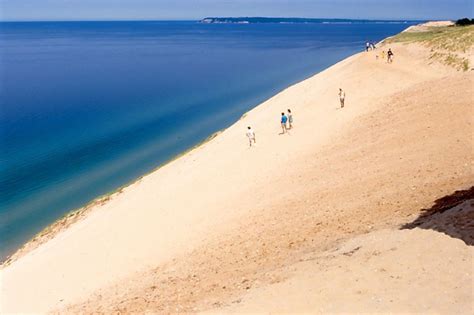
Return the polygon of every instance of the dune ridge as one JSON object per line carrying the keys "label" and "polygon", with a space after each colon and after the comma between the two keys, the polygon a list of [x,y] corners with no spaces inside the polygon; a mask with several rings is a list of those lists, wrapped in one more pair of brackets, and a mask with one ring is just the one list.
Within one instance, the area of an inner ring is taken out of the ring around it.
{"label": "dune ridge", "polygon": [[[307,273],[296,265],[307,258],[322,255],[354,239],[356,243],[372,235],[399,235],[405,245],[429,240],[428,230],[418,239],[418,229],[394,232],[400,226],[411,222],[436,199],[471,186],[474,178],[472,170],[472,71],[456,71],[448,65],[430,62],[430,49],[416,43],[407,44],[391,42],[373,52],[357,54],[302,82],[285,90],[249,112],[242,119],[210,141],[127,187],[104,204],[95,205],[89,213],[45,243],[28,252],[0,271],[2,290],[0,311],[4,313],[13,312],[142,312],[255,311],[269,310],[267,292],[276,301],[285,301],[285,295],[274,287],[292,280],[292,271],[313,274],[314,265]],[[295,291],[298,298],[287,310],[314,311],[334,310],[310,287],[305,292]],[[295,117],[295,128],[287,135],[280,135],[279,113],[291,107]],[[450,309],[466,312],[467,298],[472,298],[464,281],[461,287],[446,286],[463,300]],[[465,257],[452,263],[463,264],[472,252],[472,247],[458,243],[449,254]],[[395,63],[388,64],[374,56],[390,46],[395,54]],[[245,133],[246,125],[251,125],[257,133],[257,146],[249,149]],[[444,312],[454,302],[439,300],[426,311]],[[431,294],[418,287],[428,301],[435,299],[443,288],[441,284],[430,287]],[[451,243],[443,233],[432,240],[433,249]],[[339,109],[337,92],[340,86],[346,91],[346,108]],[[357,295],[360,301],[371,299],[370,293]],[[379,304],[377,310],[386,309],[388,304]],[[445,283],[456,280],[446,275]],[[473,280],[471,271],[463,276]],[[399,299],[399,309],[403,309],[403,299]],[[371,306],[362,302],[361,309]],[[415,310],[406,303],[406,310]],[[400,254],[411,252],[402,248]],[[328,276],[321,272],[320,280]]]}

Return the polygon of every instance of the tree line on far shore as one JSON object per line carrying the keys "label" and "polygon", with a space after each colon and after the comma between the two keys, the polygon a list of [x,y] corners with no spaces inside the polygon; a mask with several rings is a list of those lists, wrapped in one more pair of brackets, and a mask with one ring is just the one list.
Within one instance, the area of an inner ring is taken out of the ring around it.
{"label": "tree line on far shore", "polygon": [[464,26],[473,25],[474,23],[474,19],[465,18],[461,18],[463,19],[460,19],[455,22],[456,26]]}

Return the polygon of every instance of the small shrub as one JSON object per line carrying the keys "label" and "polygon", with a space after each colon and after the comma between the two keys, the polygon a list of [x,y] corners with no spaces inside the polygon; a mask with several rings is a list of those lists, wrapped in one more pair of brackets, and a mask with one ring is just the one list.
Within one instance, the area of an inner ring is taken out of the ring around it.
{"label": "small shrub", "polygon": [[468,71],[469,69],[469,60],[465,59],[463,60],[462,69],[464,71]]}

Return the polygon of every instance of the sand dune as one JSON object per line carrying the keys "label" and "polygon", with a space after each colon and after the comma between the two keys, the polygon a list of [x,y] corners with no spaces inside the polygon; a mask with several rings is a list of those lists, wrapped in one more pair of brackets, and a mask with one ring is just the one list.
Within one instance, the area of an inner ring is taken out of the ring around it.
{"label": "sand dune", "polygon": [[251,312],[282,313],[408,313],[469,314],[473,309],[472,288],[473,271],[472,264],[474,248],[466,246],[462,241],[431,230],[381,230],[358,237],[344,244],[340,248],[315,256],[303,257],[302,261],[287,268],[283,271],[291,276],[281,282],[255,289],[242,296],[238,302],[219,309],[218,313],[247,313]]}
{"label": "sand dune", "polygon": [[[260,304],[269,294],[279,300],[288,286],[298,291],[299,283],[306,286],[304,271],[295,285],[284,281],[293,275],[288,267],[315,253],[323,253],[358,235],[370,233],[341,248],[348,249],[355,244],[370,243],[346,263],[345,272],[362,273],[365,254],[381,244],[368,240],[389,238],[386,244],[401,242],[399,253],[384,251],[373,263],[376,269],[399,254],[406,258],[433,238],[438,249],[448,247],[443,255],[453,255],[452,268],[465,268],[472,248],[432,231],[402,231],[392,233],[388,230],[412,221],[436,199],[473,184],[472,129],[473,74],[429,62],[429,49],[417,45],[390,44],[396,55],[393,65],[375,59],[375,52],[357,54],[311,78],[287,89],[246,114],[242,119],[210,141],[128,187],[105,203],[97,205],[85,216],[47,242],[26,253],[1,270],[1,313],[50,311],[91,312],[197,311],[230,307],[243,301],[242,307],[221,310],[267,310],[268,304]],[[457,289],[460,293],[452,309],[441,301],[430,310],[464,312],[472,295],[464,281]],[[279,113],[291,107],[295,117],[295,128],[287,135],[280,135]],[[391,287],[402,291],[393,310],[424,311],[405,301],[409,282]],[[329,276],[308,261],[302,268],[314,276],[315,281],[322,281]],[[257,146],[250,149],[244,133],[247,125],[253,126],[257,135]],[[433,261],[434,251],[411,261],[414,274],[425,261]],[[356,304],[358,310],[384,310],[376,301]],[[303,293],[297,298],[288,297],[287,311],[298,309],[299,301],[307,296]],[[322,304],[302,301],[301,311],[319,311]],[[346,90],[346,107],[340,110],[337,94],[339,86]],[[440,284],[431,293],[430,299],[436,298],[444,288]],[[326,305],[324,310],[349,310],[336,305],[332,308]],[[328,291],[320,296],[329,300],[334,292]],[[284,304],[275,304],[275,311],[285,310]],[[240,297],[256,289],[249,300]],[[350,301],[357,301],[357,293],[351,292]],[[335,275],[335,266],[328,266],[327,271]],[[338,261],[342,266],[348,258],[344,255]],[[345,281],[325,283],[325,288]],[[388,281],[383,276],[373,281]],[[367,289],[367,297],[375,291]]]}

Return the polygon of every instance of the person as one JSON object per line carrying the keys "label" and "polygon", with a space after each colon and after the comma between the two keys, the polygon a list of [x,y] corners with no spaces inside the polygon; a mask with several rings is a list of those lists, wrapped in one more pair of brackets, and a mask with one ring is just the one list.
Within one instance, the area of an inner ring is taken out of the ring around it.
{"label": "person", "polygon": [[345,93],[342,89],[341,87],[339,90],[339,96],[341,108],[345,107],[344,106],[345,98]]}
{"label": "person", "polygon": [[388,63],[392,63],[393,59],[393,55],[394,55],[390,48],[389,47],[387,54],[387,61]]}
{"label": "person", "polygon": [[368,52],[370,47],[370,44],[367,40],[366,45],[366,52]]}
{"label": "person", "polygon": [[292,113],[290,109],[288,109],[288,117],[289,129],[292,129],[293,118]]}
{"label": "person", "polygon": [[248,125],[248,129],[246,134],[249,140],[249,144],[251,148],[252,144],[252,141],[255,145],[256,143],[256,138],[255,133],[251,127],[249,126]]}
{"label": "person", "polygon": [[283,111],[281,114],[281,120],[282,134],[286,133],[287,129],[286,125],[287,123],[288,118],[287,117]]}

